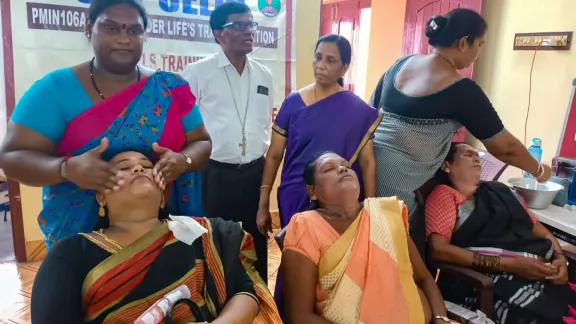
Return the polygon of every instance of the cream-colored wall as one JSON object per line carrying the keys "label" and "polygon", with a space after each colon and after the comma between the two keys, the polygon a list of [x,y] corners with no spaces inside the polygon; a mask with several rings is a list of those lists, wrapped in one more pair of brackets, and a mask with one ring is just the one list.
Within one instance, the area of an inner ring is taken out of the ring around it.
{"label": "cream-colored wall", "polygon": [[37,217],[42,207],[41,197],[42,193],[42,189],[40,188],[29,187],[24,185],[20,185],[20,191],[22,207],[23,220],[25,240],[30,241],[43,240],[44,236],[39,227],[37,221]]}
{"label": "cream-colored wall", "polygon": [[404,26],[406,4],[406,0],[372,0],[371,5],[371,14],[370,37],[368,59],[368,69],[366,79],[366,87],[365,100],[369,99],[383,73],[401,56]]}
{"label": "cream-colored wall", "polygon": [[[513,51],[513,41],[515,33],[529,32],[576,31],[576,21],[573,15],[576,10],[576,0],[556,0],[552,1],[536,0],[484,0],[483,14],[488,24],[487,42],[476,65],[476,80],[488,95],[508,130],[522,141],[524,136],[524,125],[528,102],[529,80],[530,67],[534,53],[533,51]],[[541,51],[537,53],[533,72],[532,87],[532,100],[527,130],[527,140],[539,136],[543,142],[543,162],[549,163],[556,154],[572,88],[572,81],[576,76],[576,67],[575,50],[573,46],[571,51]],[[505,182],[508,178],[521,176],[521,171],[515,168],[509,167],[500,180]]]}
{"label": "cream-colored wall", "polygon": [[[298,1],[296,5],[296,22],[295,26],[296,48],[296,87],[300,88],[313,82],[313,72],[311,66],[314,51],[314,47],[319,35],[320,18],[321,0],[308,0],[304,1]],[[22,185],[20,187],[21,193],[23,218],[25,237],[26,241],[43,240],[43,234],[40,230],[37,221],[37,217],[41,209],[41,189],[29,187]],[[272,211],[277,210],[276,188],[275,188],[271,196],[270,206]],[[278,177],[275,183],[277,188],[280,181]]]}

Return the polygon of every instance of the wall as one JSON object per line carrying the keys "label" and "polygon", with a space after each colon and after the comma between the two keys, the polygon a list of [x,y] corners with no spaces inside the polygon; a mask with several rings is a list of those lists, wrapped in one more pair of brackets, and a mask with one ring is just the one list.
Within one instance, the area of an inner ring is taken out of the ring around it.
{"label": "wall", "polygon": [[368,101],[383,73],[401,56],[404,26],[406,4],[406,0],[372,0],[371,5],[371,14],[370,35],[368,59],[368,69],[366,77],[366,90],[364,98]]}
{"label": "wall", "polygon": [[[483,12],[489,26],[487,41],[476,66],[476,80],[488,95],[508,130],[520,139],[524,139],[524,125],[528,102],[529,74],[534,51],[512,51],[514,34],[524,32],[576,31],[576,21],[572,15],[576,10],[576,0],[557,0],[546,2],[542,0],[484,0]],[[537,53],[533,72],[532,87],[532,99],[526,137],[529,142],[532,137],[540,137],[543,142],[543,162],[550,163],[557,151],[571,91],[571,84],[576,75],[575,47],[570,51],[542,51]],[[508,178],[522,176],[518,169],[509,167],[500,179],[505,182]]]}
{"label": "wall", "polygon": [[[320,16],[321,0],[296,1],[296,21],[294,33],[296,37],[296,87],[300,88],[313,82],[313,72],[311,67],[314,50],[314,45],[318,38],[319,34]],[[34,241],[43,239],[43,235],[39,228],[37,221],[37,216],[41,209],[41,188],[33,188],[21,185],[21,192],[22,206],[24,229],[26,241]],[[271,195],[271,210],[277,210],[276,187]],[[277,178],[275,188],[279,183],[279,177]]]}

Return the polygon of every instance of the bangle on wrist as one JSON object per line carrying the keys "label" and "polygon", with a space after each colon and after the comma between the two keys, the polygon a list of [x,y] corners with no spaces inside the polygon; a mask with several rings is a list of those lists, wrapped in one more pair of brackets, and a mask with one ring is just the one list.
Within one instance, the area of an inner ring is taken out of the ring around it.
{"label": "bangle on wrist", "polygon": [[535,173],[531,173],[532,176],[537,179],[543,176],[544,172],[544,168],[541,163],[538,163],[538,167]]}
{"label": "bangle on wrist", "polygon": [[67,170],[68,162],[71,157],[72,156],[64,156],[61,161],[60,164],[60,178],[62,182],[68,182],[69,180],[67,177]]}
{"label": "bangle on wrist", "polygon": [[499,256],[493,256],[474,253],[473,256],[472,268],[478,271],[483,272],[487,272],[495,270],[501,270],[501,261]]}
{"label": "bangle on wrist", "polygon": [[272,185],[261,185],[260,188],[260,190],[267,188],[272,188]]}
{"label": "bangle on wrist", "polygon": [[448,317],[444,316],[437,315],[432,317],[431,323],[434,323],[438,320],[440,320],[447,323],[450,323],[450,319]]}

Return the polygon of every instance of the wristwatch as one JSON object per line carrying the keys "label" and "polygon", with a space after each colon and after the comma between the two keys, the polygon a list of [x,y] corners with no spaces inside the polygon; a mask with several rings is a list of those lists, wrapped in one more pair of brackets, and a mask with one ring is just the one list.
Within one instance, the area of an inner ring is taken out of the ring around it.
{"label": "wristwatch", "polygon": [[447,323],[451,323],[450,319],[448,317],[444,316],[438,316],[438,315],[433,317],[431,323],[433,323],[437,320],[441,320]]}
{"label": "wristwatch", "polygon": [[185,158],[185,159],[187,166],[187,170],[190,170],[192,165],[192,159],[186,154],[182,152],[181,153]]}

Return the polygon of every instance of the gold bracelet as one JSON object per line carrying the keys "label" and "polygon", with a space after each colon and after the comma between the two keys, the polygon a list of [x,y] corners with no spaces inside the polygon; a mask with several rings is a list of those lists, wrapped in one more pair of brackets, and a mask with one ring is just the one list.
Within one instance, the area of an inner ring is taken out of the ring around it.
{"label": "gold bracelet", "polygon": [[493,256],[474,253],[473,256],[472,268],[480,272],[489,272],[495,270],[500,270],[500,256]]}
{"label": "gold bracelet", "polygon": [[260,190],[264,189],[265,188],[272,188],[272,185],[262,185],[261,187],[260,185]]}

